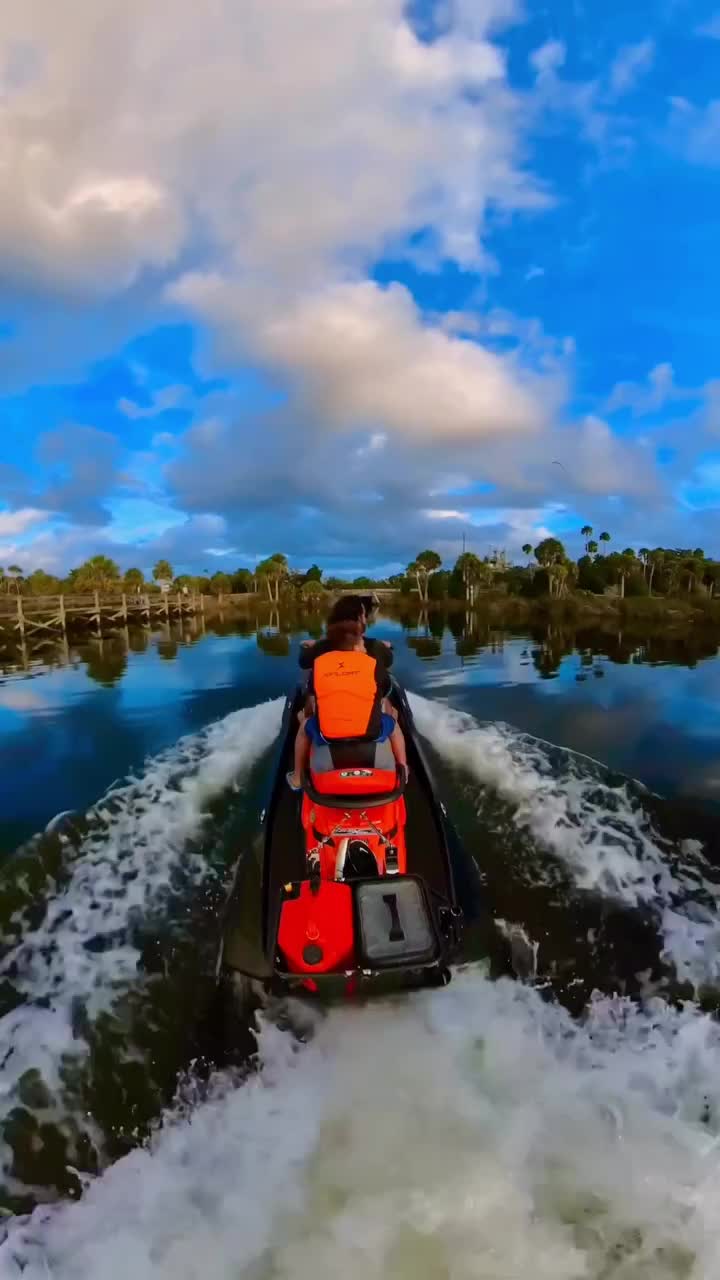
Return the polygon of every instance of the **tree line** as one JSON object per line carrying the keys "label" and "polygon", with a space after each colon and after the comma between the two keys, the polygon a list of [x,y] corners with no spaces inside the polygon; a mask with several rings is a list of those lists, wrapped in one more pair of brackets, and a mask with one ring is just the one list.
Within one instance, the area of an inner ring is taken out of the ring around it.
{"label": "tree line", "polygon": [[251,568],[197,575],[175,575],[171,563],[161,558],[154,567],[149,581],[137,566],[123,571],[115,561],[104,555],[95,555],[62,578],[37,569],[26,576],[17,564],[0,569],[0,591],[37,595],[123,591],[129,594],[165,589],[220,595],[258,593],[274,604],[291,595],[307,602],[320,601],[327,589],[390,587],[417,596],[422,603],[456,598],[472,605],[482,592],[497,590],[510,595],[563,597],[575,592],[624,596],[676,596],[682,593],[713,597],[720,588],[720,562],[706,555],[703,549],[669,548],[609,550],[611,535],[603,530],[596,540],[591,525],[581,528],[585,551],[576,561],[569,557],[561,540],[551,536],[540,541],[534,548],[530,542],[522,548],[528,563],[514,565],[502,549],[481,557],[470,551],[463,552],[449,569],[438,552],[429,548],[421,551],[403,572],[381,580],[365,574],[350,580],[326,575],[316,563],[303,572],[291,568],[287,555],[278,552]]}
{"label": "tree line", "polygon": [[37,569],[26,575],[20,565],[0,566],[0,592],[40,596],[77,593],[81,594],[96,591],[101,593],[120,592],[131,594],[167,589],[215,595],[258,593],[277,603],[287,591],[298,592],[305,600],[323,596],[325,588],[354,586],[358,589],[377,585],[371,577],[361,576],[352,581],[331,577],[323,580],[323,571],[315,563],[303,572],[292,570],[286,555],[277,552],[253,568],[239,568],[232,572],[175,575],[171,562],[163,558],[157,562],[149,579],[140,568],[131,567],[123,571],[113,559],[104,555],[95,555],[62,577]]}
{"label": "tree line", "polygon": [[509,595],[563,597],[575,592],[623,597],[699,595],[712,598],[720,589],[720,563],[700,548],[625,548],[621,551],[610,551],[611,534],[603,530],[595,540],[593,528],[586,524],[580,531],[584,544],[584,552],[576,561],[571,558],[559,538],[548,537],[536,544],[526,543],[522,549],[528,561],[523,565],[512,564],[504,550],[496,550],[482,558],[468,551],[459,556],[452,568],[444,568],[437,552],[429,549],[420,553],[407,567],[406,573],[388,580],[406,594],[417,594],[423,603],[455,598],[473,604],[480,593],[497,589]]}

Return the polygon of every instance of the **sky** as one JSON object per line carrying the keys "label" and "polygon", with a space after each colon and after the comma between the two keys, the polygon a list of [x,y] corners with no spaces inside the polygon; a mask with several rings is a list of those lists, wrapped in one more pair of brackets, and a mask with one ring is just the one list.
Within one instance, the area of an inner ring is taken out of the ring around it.
{"label": "sky", "polygon": [[553,533],[578,554],[583,524],[611,532],[613,546],[699,546],[720,558],[720,253],[720,9],[687,0],[553,0],[412,0],[179,0],[151,6],[140,0],[10,0],[0,13],[0,564],[64,572],[96,552],[147,570],[162,556],[179,572],[231,570],[282,550],[298,568],[315,561],[331,573],[394,572],[429,545],[451,563],[465,544],[480,554],[501,547],[520,560],[522,545]]}

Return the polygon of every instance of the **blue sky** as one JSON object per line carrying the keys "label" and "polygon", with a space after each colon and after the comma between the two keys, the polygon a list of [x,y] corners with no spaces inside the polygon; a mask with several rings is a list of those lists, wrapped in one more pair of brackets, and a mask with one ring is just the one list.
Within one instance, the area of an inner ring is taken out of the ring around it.
{"label": "blue sky", "polygon": [[162,554],[179,570],[231,569],[281,549],[299,566],[314,560],[333,571],[393,570],[429,544],[452,560],[465,537],[478,552],[502,545],[513,555],[552,530],[577,551],[581,524],[610,529],[614,545],[699,545],[720,557],[720,360],[718,346],[720,134],[720,9],[686,0],[599,6],[573,0],[548,6],[504,0],[400,1],[208,4],[176,0],[170,41],[164,17],[136,0],[75,0],[59,25],[49,5],[0,15],[0,135],[6,162],[0,173],[0,391],[0,564],[66,570],[97,550],[147,569]]}

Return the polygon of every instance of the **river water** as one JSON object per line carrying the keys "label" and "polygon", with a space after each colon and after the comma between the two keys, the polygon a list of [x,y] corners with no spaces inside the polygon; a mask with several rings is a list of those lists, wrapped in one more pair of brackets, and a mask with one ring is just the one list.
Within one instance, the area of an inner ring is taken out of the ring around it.
{"label": "river water", "polygon": [[[0,1278],[79,1280],[317,1277],[575,1278],[639,1280],[720,1276],[720,925],[718,637],[710,635],[516,634],[433,615],[379,620],[374,632],[395,642],[395,672],[411,692],[418,725],[428,742],[444,799],[482,871],[493,946],[444,990],[322,1013],[294,1005],[266,1011],[259,1036],[260,1070],[248,1077],[237,1067],[208,1073],[207,1013],[219,910],[233,861],[253,830],[284,695],[297,677],[297,643],[318,626],[273,617],[215,624],[215,630],[123,635],[7,662],[0,680],[0,1183],[8,1220],[0,1235]],[[519,982],[503,959],[512,928],[523,930],[538,962],[535,976]],[[77,815],[63,831],[42,832],[61,809]]]}

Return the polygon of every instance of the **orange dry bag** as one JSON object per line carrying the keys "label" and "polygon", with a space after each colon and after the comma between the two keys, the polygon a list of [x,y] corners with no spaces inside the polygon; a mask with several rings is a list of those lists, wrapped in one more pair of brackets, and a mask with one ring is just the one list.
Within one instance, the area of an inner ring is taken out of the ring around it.
{"label": "orange dry bag", "polygon": [[363,652],[334,650],[322,655],[315,660],[313,668],[313,685],[316,698],[320,732],[328,739],[363,737],[367,734],[378,696],[376,677],[376,660]]}

